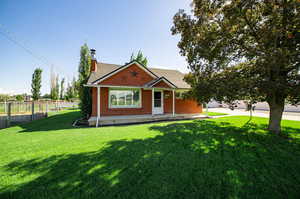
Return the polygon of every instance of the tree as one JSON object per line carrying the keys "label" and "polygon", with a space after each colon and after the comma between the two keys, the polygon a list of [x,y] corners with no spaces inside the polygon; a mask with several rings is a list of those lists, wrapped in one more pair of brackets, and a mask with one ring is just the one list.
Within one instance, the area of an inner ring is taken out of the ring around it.
{"label": "tree", "polygon": [[91,57],[89,49],[86,43],[81,47],[80,54],[80,61],[78,70],[79,74],[78,80],[79,84],[79,97],[80,101],[79,105],[81,110],[82,115],[87,119],[90,115],[92,110],[92,106],[91,101],[92,101],[91,96],[91,91],[89,87],[83,86],[87,83],[90,73],[91,61]]}
{"label": "tree", "polygon": [[11,97],[7,94],[0,94],[0,102],[4,102],[9,100],[10,98]]}
{"label": "tree", "polygon": [[72,100],[76,98],[78,98],[78,89],[79,85],[77,80],[76,82],[75,76],[70,84],[70,82],[69,82],[66,89],[66,93],[65,96],[66,100],[68,100],[68,101]]}
{"label": "tree", "polygon": [[19,94],[15,96],[16,100],[19,101],[24,101],[24,98],[25,94]]}
{"label": "tree", "polygon": [[71,83],[73,91],[73,98],[78,98],[79,94],[79,92],[80,82],[75,79],[77,78],[73,77],[72,83]]}
{"label": "tree", "polygon": [[64,98],[64,86],[65,78],[62,78],[60,85],[60,99],[63,100]]}
{"label": "tree", "polygon": [[51,95],[47,93],[45,94],[44,94],[42,98],[47,99],[51,99]]}
{"label": "tree", "polygon": [[57,101],[59,98],[60,88],[59,81],[59,77],[57,74],[55,81],[56,79],[55,83],[56,81],[55,86],[55,95]]}
{"label": "tree", "polygon": [[36,68],[32,76],[32,85],[31,83],[32,90],[31,88],[32,96],[33,100],[38,100],[40,98],[41,92],[40,93],[41,85],[41,79],[42,69],[38,68]]}
{"label": "tree", "polygon": [[59,96],[59,79],[58,75],[56,75],[53,69],[54,68],[51,68],[50,79],[50,96],[52,100],[58,100]]}
{"label": "tree", "polygon": [[300,29],[300,11],[299,0],[251,0],[247,1],[233,0],[229,1],[221,0],[214,1],[206,0],[194,0],[192,4],[192,16],[181,10],[174,16],[174,24],[171,30],[173,35],[179,34],[181,38],[178,44],[181,54],[186,57],[191,73],[185,78],[192,87],[191,96],[196,98],[198,102],[207,102],[211,99],[231,103],[237,100],[266,101],[269,105],[270,109],[269,124],[268,128],[271,132],[280,133],[280,126],[285,102],[296,104],[300,102],[300,77],[299,73]]}
{"label": "tree", "polygon": [[148,61],[146,57],[144,57],[143,52],[142,54],[141,50],[139,50],[137,55],[135,56],[133,52],[130,58],[130,61],[136,61],[144,65],[145,66],[147,66]]}
{"label": "tree", "polygon": [[66,89],[65,99],[68,101],[70,101],[73,97],[74,96],[73,93],[73,89],[71,84],[69,82]]}

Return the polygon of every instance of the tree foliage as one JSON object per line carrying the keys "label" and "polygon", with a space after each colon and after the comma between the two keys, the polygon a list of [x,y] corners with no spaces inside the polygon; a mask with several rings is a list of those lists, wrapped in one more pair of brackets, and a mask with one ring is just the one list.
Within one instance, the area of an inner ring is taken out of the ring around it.
{"label": "tree foliage", "polygon": [[60,99],[63,100],[64,98],[64,93],[65,87],[64,89],[65,78],[62,78],[60,84]]}
{"label": "tree foliage", "polygon": [[0,94],[0,102],[4,102],[9,100],[10,98],[11,97],[7,94]]}
{"label": "tree foliage", "polygon": [[66,89],[66,94],[65,96],[66,100],[70,101],[75,99],[78,98],[78,81],[76,81],[75,76],[70,84],[69,82],[68,85]]}
{"label": "tree foliage", "polygon": [[52,100],[58,100],[59,98],[59,79],[58,75],[54,72],[53,68],[51,68],[50,79],[50,96]]}
{"label": "tree foliage", "polygon": [[25,97],[24,98],[25,94],[17,94],[19,95],[15,95],[15,99],[20,102],[23,101],[24,101]]}
{"label": "tree foliage", "polygon": [[173,34],[178,34],[182,37],[178,44],[181,53],[187,59],[191,73],[186,77],[186,81],[192,85],[193,90],[189,93],[200,102],[207,102],[212,99],[233,104],[234,100],[267,101],[270,107],[270,113],[269,130],[276,133],[280,133],[280,124],[285,101],[295,104],[300,103],[300,77],[299,73],[300,67],[299,63],[300,39],[300,2],[296,0],[251,0],[247,1],[233,0],[194,0],[192,4],[192,15],[188,15],[185,11],[181,10],[174,16],[174,25],[171,30]]}
{"label": "tree foliage", "polygon": [[87,83],[90,73],[91,61],[91,57],[89,49],[86,43],[85,45],[81,46],[80,55],[80,61],[78,70],[79,72],[78,83],[79,81],[79,92],[80,106],[81,112],[85,118],[87,118],[91,115],[92,108],[91,101],[92,103],[91,95],[91,91],[89,87],[87,87],[83,86]]}
{"label": "tree foliage", "polygon": [[33,74],[32,77],[31,89],[32,95],[33,100],[38,100],[40,98],[41,94],[40,90],[41,88],[41,79],[42,69],[38,68],[36,69],[35,69]]}
{"label": "tree foliage", "polygon": [[130,58],[130,61],[136,61],[144,65],[145,66],[147,66],[148,62],[147,57],[144,56],[141,50],[139,50],[137,54],[138,55],[134,55],[134,54],[133,52]]}

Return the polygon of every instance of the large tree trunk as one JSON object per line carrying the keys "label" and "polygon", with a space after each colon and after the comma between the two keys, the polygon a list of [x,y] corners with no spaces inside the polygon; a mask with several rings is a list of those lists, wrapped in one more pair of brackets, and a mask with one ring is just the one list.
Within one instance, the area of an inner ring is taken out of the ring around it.
{"label": "large tree trunk", "polygon": [[276,100],[274,99],[268,102],[270,109],[269,119],[269,123],[268,130],[273,133],[278,134],[280,134],[281,130],[281,124],[282,116],[284,109],[284,99],[278,99]]}

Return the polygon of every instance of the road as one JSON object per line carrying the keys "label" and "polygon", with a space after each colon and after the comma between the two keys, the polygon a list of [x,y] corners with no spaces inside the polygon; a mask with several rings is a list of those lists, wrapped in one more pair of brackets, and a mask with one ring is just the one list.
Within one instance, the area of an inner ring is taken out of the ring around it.
{"label": "road", "polygon": [[[208,111],[211,112],[215,112],[226,113],[230,115],[245,115],[249,116],[250,113],[249,112],[244,110],[245,109],[237,109],[233,110],[233,111],[227,108],[209,108]],[[300,121],[300,113],[298,112],[284,112],[283,115],[283,119],[290,120]],[[269,118],[269,111],[257,110],[256,109],[253,113],[253,116],[264,117]]]}

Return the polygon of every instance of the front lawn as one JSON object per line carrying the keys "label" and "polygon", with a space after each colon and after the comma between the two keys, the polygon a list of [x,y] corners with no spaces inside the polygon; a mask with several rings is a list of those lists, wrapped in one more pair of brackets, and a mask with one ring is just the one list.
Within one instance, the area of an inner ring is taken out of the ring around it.
{"label": "front lawn", "polygon": [[262,130],[266,127],[267,118],[254,118],[250,123],[247,116],[235,116],[216,119],[157,123],[114,127],[92,128],[72,128],[71,123],[80,116],[78,111],[65,111],[45,119],[35,121],[31,123],[0,130],[0,198],[60,199],[87,198],[234,198],[299,198],[300,192],[300,122],[292,121],[283,121],[284,131],[290,138],[283,138],[271,135]]}

